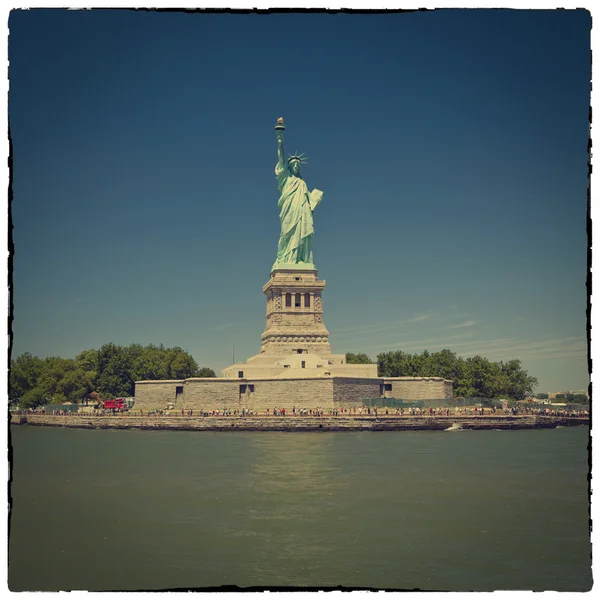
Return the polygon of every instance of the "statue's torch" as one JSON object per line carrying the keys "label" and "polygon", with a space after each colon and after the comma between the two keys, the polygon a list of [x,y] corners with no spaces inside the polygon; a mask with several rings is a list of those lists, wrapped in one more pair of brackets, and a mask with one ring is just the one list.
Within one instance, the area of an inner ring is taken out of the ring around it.
{"label": "statue's torch", "polygon": [[275,130],[278,132],[283,132],[285,129],[283,117],[279,117],[275,126]]}
{"label": "statue's torch", "polygon": [[284,117],[279,117],[276,124],[274,128],[276,132],[278,140],[282,142],[283,140],[283,133],[285,129],[283,118]]}

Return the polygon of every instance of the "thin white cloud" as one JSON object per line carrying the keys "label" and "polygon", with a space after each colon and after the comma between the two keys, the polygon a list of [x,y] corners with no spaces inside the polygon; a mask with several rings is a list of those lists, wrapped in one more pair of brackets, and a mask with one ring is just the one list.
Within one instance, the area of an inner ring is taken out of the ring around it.
{"label": "thin white cloud", "polygon": [[[389,343],[381,342],[375,345],[365,347],[362,351],[370,351],[377,350],[381,352],[392,350],[400,349],[407,352],[414,352],[416,351],[447,348],[451,349],[456,346],[460,346],[462,343],[455,340],[463,340],[472,334],[466,332],[444,337],[439,336],[416,340],[406,340]],[[475,342],[462,342],[464,344],[471,344]]]}
{"label": "thin white cloud", "polygon": [[[485,348],[492,346],[492,349],[496,350],[498,346],[503,344],[512,347],[516,344],[521,342],[519,338],[502,338],[495,340],[471,340],[457,343],[453,343],[453,347],[480,348],[483,343]],[[465,333],[462,337],[467,337],[470,335]]]}
{"label": "thin white cloud", "polygon": [[476,325],[476,321],[472,320],[468,320],[459,324],[446,327],[445,329],[455,329],[469,327]]}
{"label": "thin white cloud", "polygon": [[398,326],[422,322],[433,319],[439,316],[439,313],[423,313],[415,316],[409,319],[376,324],[372,325],[346,328],[338,330],[335,334],[336,338],[351,335],[363,335],[381,331],[385,331]]}
{"label": "thin white cloud", "polygon": [[468,346],[463,351],[464,356],[472,356],[479,354],[491,359],[502,360],[516,358],[542,359],[561,358],[573,358],[585,356],[586,346],[585,338],[580,336],[555,339],[530,341],[518,339],[487,341],[463,345]]}
{"label": "thin white cloud", "polygon": [[577,350],[573,350],[575,351],[570,351],[549,353],[539,356],[534,356],[524,355],[523,358],[543,360],[564,359],[582,360],[587,358],[587,353]]}
{"label": "thin white cloud", "polygon": [[473,343],[471,342],[461,342],[456,340],[463,340],[471,336],[471,332],[465,332],[447,336],[442,336],[440,335],[418,340],[406,340],[393,344],[391,348],[400,348],[409,350],[411,349],[448,348],[451,346],[458,346]]}
{"label": "thin white cloud", "polygon": [[544,340],[525,340],[518,338],[501,338],[494,340],[464,340],[469,337],[470,333],[464,333],[446,337],[439,336],[417,340],[407,340],[390,344],[381,343],[361,348],[364,352],[384,352],[399,349],[410,353],[420,352],[426,349],[433,352],[446,348],[456,352],[460,356],[466,357],[480,355],[492,360],[531,359],[545,360],[558,359],[586,359],[587,342],[584,336],[575,336]]}

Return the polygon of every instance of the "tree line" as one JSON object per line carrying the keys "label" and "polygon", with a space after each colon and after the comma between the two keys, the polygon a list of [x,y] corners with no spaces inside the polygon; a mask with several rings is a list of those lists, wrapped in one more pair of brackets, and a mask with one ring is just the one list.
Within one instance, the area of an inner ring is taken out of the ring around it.
{"label": "tree line", "polygon": [[93,349],[85,350],[73,358],[48,357],[44,359],[25,353],[10,361],[9,388],[9,400],[27,408],[53,403],[59,404],[66,402],[80,403],[91,398],[91,393],[96,392],[103,398],[134,397],[135,381],[146,380],[182,379],[190,377],[216,377],[214,370],[205,367],[201,369],[191,355],[179,347],[167,348],[163,346],[132,344],[124,347],[109,342],[97,350]]}
{"label": "tree line", "polygon": [[[479,355],[473,357],[463,358],[448,349],[444,349],[438,352],[431,353],[426,350],[420,354],[412,354],[401,351],[394,351],[378,354],[376,363],[379,377],[398,377],[402,376],[423,377],[440,377],[453,381],[453,397],[503,398],[515,400],[521,400],[532,396],[538,384],[538,379],[529,375],[521,366],[521,361],[516,359],[505,361],[493,362]],[[375,364],[365,353],[347,353],[346,362],[350,364]]]}
{"label": "tree line", "polygon": [[[97,350],[93,349],[85,350],[73,359],[54,357],[41,358],[25,353],[10,361],[9,388],[9,400],[25,407],[33,407],[50,403],[79,402],[91,399],[91,392],[98,392],[102,398],[131,397],[135,392],[135,381],[148,380],[183,379],[191,377],[216,377],[214,371],[208,367],[200,368],[190,354],[178,347],[166,348],[162,346],[132,344],[124,347],[109,342]],[[412,376],[417,377],[440,377],[453,381],[453,393],[455,397],[501,398],[521,400],[532,396],[538,381],[523,369],[519,360],[493,362],[478,355],[466,359],[447,349],[438,352],[406,353],[402,351],[391,351],[377,355],[378,375],[382,377]],[[345,360],[349,364],[374,364],[373,360],[364,353],[348,353]]]}
{"label": "tree line", "polygon": [[557,402],[572,403],[579,403],[584,404],[589,402],[588,395],[580,393],[565,392],[563,393],[557,393],[555,399]]}

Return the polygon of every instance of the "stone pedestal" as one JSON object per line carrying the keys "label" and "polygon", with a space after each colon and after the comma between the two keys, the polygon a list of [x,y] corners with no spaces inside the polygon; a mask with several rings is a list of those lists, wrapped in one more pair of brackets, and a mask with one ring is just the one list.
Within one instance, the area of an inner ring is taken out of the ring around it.
{"label": "stone pedestal", "polygon": [[[323,322],[322,294],[326,281],[318,279],[316,269],[289,267],[285,265],[274,269],[269,280],[262,289],[267,299],[266,327],[261,337],[261,351],[244,362],[231,365],[222,370],[223,379],[238,379],[244,387],[250,381],[277,381],[288,380],[290,387],[281,387],[295,397],[299,397],[300,381],[311,381],[324,378],[354,378],[359,389],[369,379],[377,378],[377,364],[347,365],[344,354],[332,354],[328,338],[329,333]],[[321,397],[319,406],[327,406]]]}
{"label": "stone pedestal", "polygon": [[295,269],[277,269],[272,272],[270,280],[262,287],[267,299],[266,328],[261,337],[261,354],[284,355],[295,353],[313,353],[323,355],[332,354],[328,338],[328,332],[323,322],[322,294],[326,282],[317,278],[317,270]]}

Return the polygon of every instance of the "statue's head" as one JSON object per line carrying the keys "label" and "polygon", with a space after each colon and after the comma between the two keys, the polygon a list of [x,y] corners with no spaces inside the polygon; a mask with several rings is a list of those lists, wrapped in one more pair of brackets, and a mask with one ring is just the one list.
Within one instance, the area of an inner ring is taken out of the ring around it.
{"label": "statue's head", "polygon": [[301,161],[297,159],[293,160],[294,159],[290,159],[288,163],[289,169],[293,176],[300,177],[300,169]]}
{"label": "statue's head", "polygon": [[301,165],[307,161],[303,154],[297,154],[297,153],[289,157],[288,162],[288,166],[291,173],[296,177],[300,177],[300,169]]}

